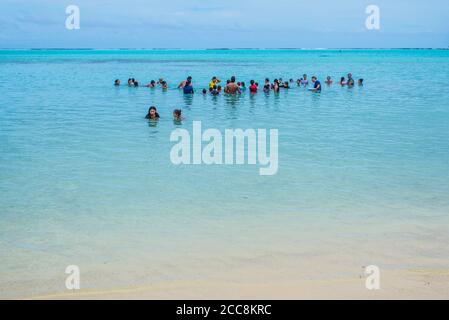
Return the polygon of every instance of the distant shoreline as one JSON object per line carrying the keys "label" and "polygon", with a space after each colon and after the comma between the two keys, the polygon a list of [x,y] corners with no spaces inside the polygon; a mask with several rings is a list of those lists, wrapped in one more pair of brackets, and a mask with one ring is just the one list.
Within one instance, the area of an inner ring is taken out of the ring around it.
{"label": "distant shoreline", "polygon": [[190,49],[184,48],[0,48],[0,51],[239,51],[243,50],[264,51],[296,51],[351,51],[358,50],[362,51],[369,50],[382,50],[387,51],[392,50],[396,51],[405,50],[431,50],[444,51],[449,50],[449,46],[448,48],[194,48]]}

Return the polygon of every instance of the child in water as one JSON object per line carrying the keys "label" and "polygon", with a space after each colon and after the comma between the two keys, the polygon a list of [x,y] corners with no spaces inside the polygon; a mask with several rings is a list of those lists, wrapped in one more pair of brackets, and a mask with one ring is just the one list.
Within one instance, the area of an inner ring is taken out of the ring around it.
{"label": "child in water", "polygon": [[149,120],[158,120],[160,117],[155,106],[151,106],[153,107],[150,107],[148,113],[145,118]]}
{"label": "child in water", "polygon": [[178,109],[175,109],[173,112],[173,118],[175,122],[180,122],[185,119],[182,116],[182,110]]}
{"label": "child in water", "polygon": [[220,94],[220,92],[217,87],[217,85],[214,85],[211,91],[210,90],[211,95],[216,96]]}

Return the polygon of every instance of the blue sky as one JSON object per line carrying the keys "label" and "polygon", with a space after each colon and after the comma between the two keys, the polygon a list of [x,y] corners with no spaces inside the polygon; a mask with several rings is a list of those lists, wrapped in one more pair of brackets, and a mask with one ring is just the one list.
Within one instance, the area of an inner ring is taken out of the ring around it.
{"label": "blue sky", "polygon": [[[0,0],[0,48],[317,48],[428,47],[449,48],[449,6],[446,0],[315,0],[311,1],[295,0],[250,0],[234,1],[174,0],[129,0]],[[371,4],[378,5],[381,11],[381,29],[373,31],[365,29],[366,7]],[[81,30],[66,30],[65,25],[66,16],[65,9],[70,4],[78,5],[81,12]]]}

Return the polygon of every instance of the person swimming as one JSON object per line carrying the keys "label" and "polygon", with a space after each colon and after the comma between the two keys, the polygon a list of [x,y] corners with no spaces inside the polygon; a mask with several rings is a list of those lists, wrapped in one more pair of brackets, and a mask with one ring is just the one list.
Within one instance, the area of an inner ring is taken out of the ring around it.
{"label": "person swimming", "polygon": [[358,79],[358,84],[359,86],[363,86],[363,83],[364,79],[362,78],[360,79]]}
{"label": "person swimming", "polygon": [[340,84],[342,86],[346,86],[347,82],[346,84],[346,80],[345,77],[341,77]]}
{"label": "person swimming", "polygon": [[160,117],[155,106],[153,106],[149,108],[148,113],[145,118],[149,120],[158,120]]}
{"label": "person swimming", "polygon": [[319,80],[318,80],[316,76],[314,76],[312,77],[313,89],[310,89],[311,91],[319,93],[321,92],[321,84]]}
{"label": "person swimming", "polygon": [[186,94],[194,94],[194,90],[191,82],[187,82],[183,89],[183,93]]}
{"label": "person swimming", "polygon": [[133,83],[134,83],[134,87],[139,87],[139,82],[134,80]]}
{"label": "person swimming", "polygon": [[325,83],[328,85],[332,85],[333,83],[333,81],[330,76],[327,76]]}
{"label": "person swimming", "polygon": [[168,89],[168,85],[166,81],[162,80],[162,82],[160,83],[163,90],[167,90]]}
{"label": "person swimming", "polygon": [[120,86],[121,82],[119,79],[116,79],[114,82],[114,86]]}
{"label": "person swimming", "polygon": [[302,78],[300,80],[299,78],[296,82],[296,83],[298,87],[302,85],[301,84]]}
{"label": "person swimming", "polygon": [[283,88],[286,89],[290,89],[289,82],[285,81],[287,82],[284,82],[284,84]]}
{"label": "person swimming", "polygon": [[130,87],[134,85],[133,80],[130,78],[129,77],[127,84],[128,82],[128,86]]}
{"label": "person swimming", "polygon": [[203,89],[202,92],[203,95],[207,95],[207,91],[208,93],[207,89]]}
{"label": "person swimming", "polygon": [[257,93],[258,89],[258,87],[253,79],[252,81],[251,79],[250,84],[250,88],[249,86],[250,93],[254,94]]}
{"label": "person swimming", "polygon": [[182,110],[180,109],[175,109],[173,112],[173,120],[176,122],[180,122],[184,120],[184,118],[182,116]]}

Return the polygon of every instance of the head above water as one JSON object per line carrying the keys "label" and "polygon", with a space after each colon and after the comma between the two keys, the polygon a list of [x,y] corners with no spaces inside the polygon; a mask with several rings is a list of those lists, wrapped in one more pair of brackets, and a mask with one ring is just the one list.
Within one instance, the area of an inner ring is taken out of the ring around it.
{"label": "head above water", "polygon": [[173,114],[174,118],[178,118],[177,119],[181,118],[182,114],[182,110],[180,109],[175,109],[173,112]]}
{"label": "head above water", "polygon": [[146,117],[148,119],[158,119],[159,117],[159,113],[158,115],[157,110],[155,106],[151,106],[148,111],[148,113]]}
{"label": "head above water", "polygon": [[236,77],[234,76],[232,76],[230,81],[231,83],[235,83],[236,81]]}

